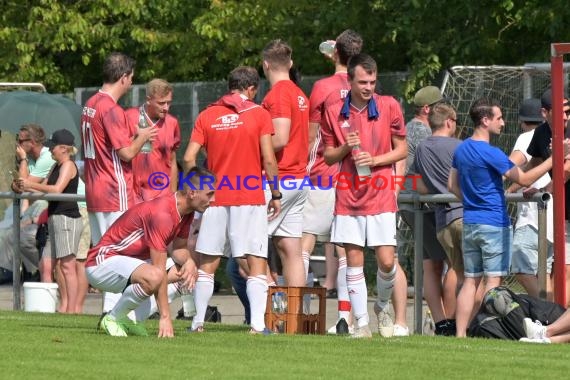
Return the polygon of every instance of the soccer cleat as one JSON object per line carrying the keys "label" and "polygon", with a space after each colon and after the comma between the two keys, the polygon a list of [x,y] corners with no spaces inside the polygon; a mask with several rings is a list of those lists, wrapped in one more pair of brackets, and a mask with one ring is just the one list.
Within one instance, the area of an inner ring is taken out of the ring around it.
{"label": "soccer cleat", "polygon": [[403,326],[396,324],[393,327],[393,336],[396,337],[405,337],[410,335],[409,330],[410,329],[406,326]]}
{"label": "soccer cleat", "polygon": [[551,340],[548,338],[538,338],[534,339],[528,338],[520,338],[519,341],[522,342],[540,344],[551,344]]}
{"label": "soccer cleat", "polygon": [[134,322],[130,319],[127,317],[124,318],[118,321],[120,325],[124,326],[123,327],[126,331],[128,335],[133,336],[147,336],[149,335],[146,329],[142,323],[138,324]]}
{"label": "soccer cleat", "polygon": [[256,330],[253,328],[250,329],[249,332],[250,335],[261,335],[265,336],[272,335],[273,333],[271,330],[266,327],[264,329],[260,331]]}
{"label": "soccer cleat", "polygon": [[369,339],[372,338],[372,334],[368,325],[365,325],[361,327],[355,327],[354,329],[354,333],[349,337],[356,339],[360,339],[365,338]]}
{"label": "soccer cleat", "polygon": [[337,323],[335,327],[335,333],[339,335],[348,335],[349,333],[349,327],[347,322],[344,318],[340,318]]}
{"label": "soccer cleat", "polygon": [[530,339],[542,339],[546,338],[546,332],[547,328],[541,324],[538,320],[534,322],[529,318],[524,318],[523,322],[523,326],[525,331],[526,337]]}
{"label": "soccer cleat", "polygon": [[126,337],[128,336],[126,331],[122,324],[121,324],[108,314],[102,317],[100,323],[100,328],[107,334],[111,336],[120,337]]}
{"label": "soccer cleat", "polygon": [[374,305],[374,311],[377,317],[378,323],[378,330],[379,334],[383,337],[392,337],[394,333],[394,327],[393,322],[387,311],[388,305],[382,310],[376,302]]}

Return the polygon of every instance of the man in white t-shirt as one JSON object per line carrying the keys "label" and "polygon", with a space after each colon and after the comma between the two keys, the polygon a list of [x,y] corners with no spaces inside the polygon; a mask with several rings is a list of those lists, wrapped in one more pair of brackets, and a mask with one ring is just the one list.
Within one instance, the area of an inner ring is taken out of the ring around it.
{"label": "man in white t-shirt", "polygon": [[[517,207],[517,217],[513,239],[513,245],[511,271],[530,296],[538,297],[537,271],[538,267],[538,206],[536,202],[518,202]],[[524,167],[532,157],[526,151],[533,137],[535,128],[544,122],[541,110],[541,104],[540,99],[524,99],[519,109],[519,118],[523,132],[518,138],[509,159],[518,166]],[[553,236],[552,220],[553,216],[553,202],[549,202],[547,209],[547,234],[548,244],[547,273],[551,273],[553,258],[553,250],[552,246]],[[550,181],[550,175],[547,173],[536,181],[530,188],[540,189],[545,187]],[[547,289],[548,297],[552,298],[552,282],[550,276],[547,276]],[[513,192],[520,188],[518,185],[513,185],[506,191]]]}

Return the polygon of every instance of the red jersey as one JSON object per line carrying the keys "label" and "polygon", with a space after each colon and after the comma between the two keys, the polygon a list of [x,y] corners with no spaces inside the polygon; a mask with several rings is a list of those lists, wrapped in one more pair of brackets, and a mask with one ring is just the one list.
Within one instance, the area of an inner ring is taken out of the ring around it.
{"label": "red jersey", "polygon": [[[346,72],[338,72],[333,75],[315,82],[310,95],[310,108],[309,119],[310,123],[316,123],[320,124],[324,108],[325,101],[330,97],[330,99],[344,99],[350,90],[350,85],[348,81],[348,76]],[[328,179],[335,176],[338,172],[339,168],[338,164],[330,166],[325,163],[324,158],[324,145],[320,128],[319,128],[315,139],[315,143],[309,153],[307,171],[310,176],[312,184],[322,187],[327,187],[331,186]]]}
{"label": "red jersey", "polygon": [[81,121],[82,125],[81,131],[85,166],[85,177],[87,210],[91,212],[107,212],[124,211],[133,205],[134,200],[132,170],[132,164],[121,160],[117,151],[130,145],[135,132],[129,125],[124,111],[109,94],[100,91],[88,99],[83,109]]}
{"label": "red jersey", "polygon": [[279,177],[290,176],[297,178],[304,178],[306,174],[306,168],[308,160],[308,133],[309,103],[308,99],[301,89],[290,80],[283,80],[276,83],[266,95],[262,103],[263,107],[269,111],[272,119],[279,118],[286,118],[291,120],[289,140],[285,147],[280,151],[275,153],[278,164]]}
{"label": "red jersey", "polygon": [[212,205],[218,206],[265,205],[265,200],[262,181],[262,160],[260,148],[260,136],[273,134],[273,128],[271,118],[268,112],[255,103],[245,99],[238,94],[230,94],[222,97],[198,115],[190,140],[199,144],[204,147],[207,153],[207,166],[217,177],[215,200]]}
{"label": "red jersey", "polygon": [[137,204],[125,212],[105,233],[97,245],[89,250],[86,262],[87,267],[94,266],[115,255],[127,256],[144,260],[150,259],[150,248],[160,251],[166,251],[169,244],[176,238],[188,239],[189,231],[193,218],[194,212],[182,217],[177,209],[175,192],[169,195],[165,195],[150,201]]}
{"label": "red jersey", "polygon": [[[172,166],[172,155],[176,155],[176,150],[179,148],[181,141],[180,127],[178,121],[174,116],[167,114],[165,118],[158,120],[155,125],[149,119],[149,124],[158,128],[158,133],[152,142],[152,151],[148,153],[139,152],[132,161],[134,188],[136,203],[153,199],[159,196],[170,193],[170,188],[165,180],[163,183],[156,181],[161,181],[166,179],[157,176],[153,182],[153,188],[149,184],[149,179],[153,173],[161,172],[170,177]],[[138,107],[127,109],[126,113],[129,124],[135,128],[138,124],[140,111]],[[169,178],[170,181],[177,181],[177,178]],[[158,188],[165,186],[162,190]]]}
{"label": "red jersey", "polygon": [[[322,129],[325,146],[336,147],[345,144],[347,132],[359,131],[361,143],[360,150],[369,152],[373,156],[384,154],[392,150],[392,136],[406,136],[404,120],[400,105],[393,97],[374,94],[373,98],[363,110],[358,110],[350,104],[350,96],[342,101],[332,97],[330,102],[326,100]],[[397,211],[397,205],[393,182],[394,165],[371,167],[371,184],[359,183],[355,164],[350,152],[342,161],[336,191],[335,215],[365,216]],[[342,111],[346,111],[349,115],[343,115]]]}

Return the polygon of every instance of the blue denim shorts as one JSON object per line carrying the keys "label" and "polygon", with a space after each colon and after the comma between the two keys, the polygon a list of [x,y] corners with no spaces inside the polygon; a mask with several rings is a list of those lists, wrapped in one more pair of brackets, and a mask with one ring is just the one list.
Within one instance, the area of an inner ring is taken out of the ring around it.
{"label": "blue denim shorts", "polygon": [[464,259],[465,277],[481,277],[484,275],[488,277],[499,277],[508,275],[510,267],[512,247],[512,227],[499,227],[481,224],[464,224],[463,231],[463,251]]}
{"label": "blue denim shorts", "polygon": [[[523,274],[536,275],[538,268],[538,231],[532,225],[525,225],[516,229],[513,236],[512,262],[511,271],[515,274]],[[551,271],[553,260],[553,245],[548,241],[547,262],[547,273],[551,273]]]}

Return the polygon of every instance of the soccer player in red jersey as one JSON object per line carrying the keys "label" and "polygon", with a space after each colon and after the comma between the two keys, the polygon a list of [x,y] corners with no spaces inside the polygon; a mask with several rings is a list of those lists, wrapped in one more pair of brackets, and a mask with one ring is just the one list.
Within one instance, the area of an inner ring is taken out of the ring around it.
{"label": "soccer player in red jersey", "polygon": [[[134,204],[132,169],[131,161],[140,150],[144,143],[156,135],[157,128],[137,129],[129,126],[124,110],[117,102],[131,87],[136,61],[122,53],[111,53],[105,60],[103,68],[103,87],[87,101],[83,109],[81,121],[82,125],[81,129],[84,159],[85,192],[91,233],[92,244],[96,245],[109,226],[125,211]],[[103,310],[108,311],[117,297],[105,296]]]}
{"label": "soccer player in red jersey", "polygon": [[[308,271],[310,256],[317,240],[325,242],[326,268],[326,280],[324,285],[330,293],[332,288],[337,288],[339,321],[330,329],[329,333],[345,334],[349,332],[348,325],[351,307],[346,284],[346,255],[343,247],[337,246],[338,260],[334,255],[334,247],[330,242],[330,232],[333,219],[335,196],[334,184],[329,180],[338,174],[339,164],[328,166],[323,159],[324,145],[320,128],[325,102],[329,98],[344,99],[350,90],[347,74],[347,63],[350,57],[360,53],[363,43],[361,35],[349,29],[344,31],[337,37],[333,54],[331,58],[335,66],[335,74],[315,82],[310,96],[309,133],[309,159],[307,170],[314,188],[310,190],[304,207],[303,224],[302,252],[305,270]],[[330,279],[336,278],[336,283]]]}
{"label": "soccer player in red jersey", "polygon": [[[281,186],[283,195],[282,204],[283,209],[280,216],[270,221],[268,233],[272,238],[283,265],[283,275],[288,286],[305,286],[306,278],[301,251],[301,242],[303,219],[303,210],[309,187],[301,186],[306,175],[308,156],[309,101],[301,89],[290,79],[289,70],[294,62],[291,60],[292,48],[281,40],[273,40],[263,50],[263,70],[272,87],[263,100],[262,106],[270,112],[275,133],[272,137],[273,146],[278,164]],[[266,200],[270,200],[270,193],[266,191]]]}
{"label": "soccer player in red jersey", "polygon": [[[141,125],[141,122],[148,126],[156,127],[159,131],[150,144],[150,151],[142,151],[132,160],[135,196],[135,203],[153,199],[163,194],[176,190],[178,172],[176,158],[176,151],[180,145],[181,139],[179,123],[177,119],[168,113],[172,103],[173,93],[172,85],[163,79],[154,79],[146,84],[146,101],[142,106],[130,108],[126,112],[127,118],[131,126]],[[164,175],[159,175],[155,173],[163,173]]]}
{"label": "soccer player in red jersey", "polygon": [[[396,273],[395,257],[396,237],[396,217],[397,205],[395,191],[385,181],[391,177],[394,171],[394,164],[405,157],[407,153],[404,121],[400,105],[393,97],[374,94],[377,74],[377,63],[367,54],[358,54],[348,61],[348,74],[351,90],[345,99],[336,99],[326,104],[322,130],[325,145],[324,160],[330,165],[340,162],[341,166],[340,172],[345,174],[341,184],[341,177],[336,191],[335,214],[331,234],[331,242],[344,244],[347,256],[347,281],[350,299],[357,325],[353,336],[357,338],[371,337],[367,307],[367,291],[363,269],[364,261],[363,249],[365,245],[374,249],[378,264],[377,280],[378,298],[375,307],[382,328],[387,317],[386,309],[391,295]],[[356,166],[368,166],[371,173],[369,177],[358,177]]]}
{"label": "soccer player in red jersey", "polygon": [[272,179],[278,176],[277,164],[272,144],[273,129],[269,113],[253,101],[259,85],[259,75],[253,67],[238,67],[230,73],[228,82],[230,93],[222,97],[198,115],[184,159],[185,167],[194,165],[201,147],[206,150],[208,168],[217,174],[219,181],[215,202],[203,215],[195,250],[200,254],[200,267],[194,295],[197,313],[192,322],[191,331],[202,332],[208,302],[213,293],[215,271],[228,245],[233,257],[241,259],[241,266],[246,260],[248,269],[247,292],[250,308],[252,334],[267,333],[264,318],[268,286],[266,274],[268,211],[271,219],[279,217],[281,195],[277,182],[269,181],[271,199],[266,207],[262,177],[262,166],[268,178]]}
{"label": "soccer player in red jersey", "polygon": [[[167,294],[167,282],[178,282],[180,287],[193,288],[197,275],[196,266],[187,247],[188,235],[195,211],[203,212],[207,209],[214,194],[214,189],[200,189],[200,184],[206,177],[209,183],[215,183],[214,175],[205,169],[194,167],[187,174],[188,181],[182,190],[138,204],[126,211],[105,233],[98,244],[89,251],[86,266],[87,275],[91,285],[104,291],[122,294],[115,306],[102,319],[99,326],[111,336],[148,335],[142,325],[133,323],[126,315],[134,310],[154,294],[160,312],[158,337],[170,337],[174,336]],[[167,246],[173,244],[171,257],[177,265],[166,274]]]}

